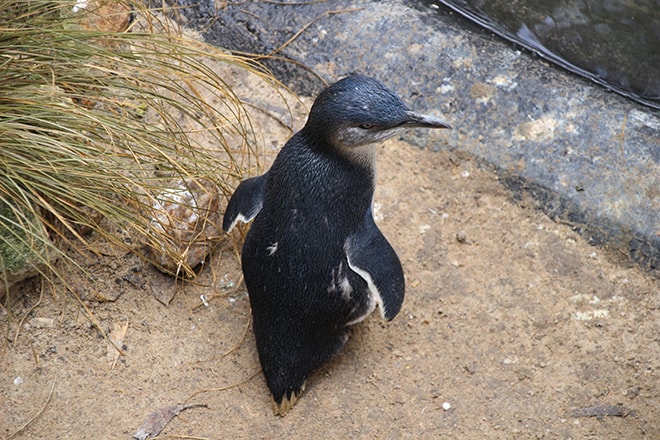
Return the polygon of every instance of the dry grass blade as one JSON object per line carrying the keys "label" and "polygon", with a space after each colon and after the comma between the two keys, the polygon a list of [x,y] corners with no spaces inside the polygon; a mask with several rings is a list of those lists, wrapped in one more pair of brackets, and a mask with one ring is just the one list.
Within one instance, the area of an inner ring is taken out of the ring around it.
{"label": "dry grass blade", "polygon": [[21,427],[9,435],[5,440],[9,440],[15,437],[23,431],[42,414],[48,405],[51,399],[56,385],[56,381],[53,381],[48,395],[41,409]]}
{"label": "dry grass blade", "polygon": [[243,385],[247,383],[256,377],[262,370],[257,370],[249,376],[239,382],[222,387],[203,389],[197,390],[184,400],[183,404],[185,405],[195,397],[202,394],[206,393],[227,391],[227,390]]}

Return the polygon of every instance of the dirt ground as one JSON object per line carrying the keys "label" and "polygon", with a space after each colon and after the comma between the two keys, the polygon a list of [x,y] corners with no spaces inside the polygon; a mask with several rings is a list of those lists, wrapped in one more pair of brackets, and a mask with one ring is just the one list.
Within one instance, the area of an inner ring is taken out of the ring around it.
{"label": "dirt ground", "polygon": [[[130,254],[83,260],[92,277],[80,283],[83,302],[106,333],[127,324],[121,356],[115,361],[107,355],[115,353],[73,299],[46,289],[34,278],[13,290],[10,308],[0,312],[0,438],[12,436],[17,439],[130,439],[147,416],[173,404],[205,405],[184,410],[168,424],[159,438],[225,439],[297,438],[610,439],[660,438],[660,410],[658,321],[660,283],[634,268],[615,263],[603,250],[591,247],[568,226],[555,223],[537,211],[512,203],[494,173],[479,168],[471,158],[441,151],[436,153],[393,140],[380,146],[376,220],[400,256],[407,278],[407,294],[401,313],[389,324],[375,314],[358,326],[340,355],[312,377],[296,407],[284,418],[272,416],[268,391],[261,375],[250,322],[249,302],[241,281],[236,250],[238,234],[224,241],[209,259],[196,282],[180,284]],[[271,151],[289,135],[279,124],[271,124],[260,141]],[[281,103],[270,102],[271,94],[253,88],[250,99],[274,113],[285,113]],[[300,107],[294,117],[298,126],[305,120]],[[97,301],[100,295],[118,297],[113,301]],[[155,299],[174,296],[167,306]],[[208,297],[206,307],[199,296]]]}

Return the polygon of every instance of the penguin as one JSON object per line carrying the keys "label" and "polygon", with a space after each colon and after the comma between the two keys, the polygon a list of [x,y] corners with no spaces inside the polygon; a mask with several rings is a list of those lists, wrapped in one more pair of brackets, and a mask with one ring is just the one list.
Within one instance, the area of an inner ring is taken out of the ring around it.
{"label": "penguin", "polygon": [[311,107],[305,126],[285,143],[266,174],[242,181],[229,200],[223,219],[223,230],[228,234],[238,222],[253,222],[246,236],[242,250],[241,263],[252,312],[254,333],[260,362],[267,385],[272,394],[274,414],[283,416],[291,409],[305,388],[306,380],[317,368],[337,354],[349,337],[349,328],[364,319],[377,308],[385,320],[392,320],[401,309],[405,288],[403,269],[396,252],[374,222],[372,208],[375,184],[375,145],[412,127],[449,129],[450,125],[445,121],[411,111],[398,96],[377,79],[356,74],[338,81],[321,92]]}

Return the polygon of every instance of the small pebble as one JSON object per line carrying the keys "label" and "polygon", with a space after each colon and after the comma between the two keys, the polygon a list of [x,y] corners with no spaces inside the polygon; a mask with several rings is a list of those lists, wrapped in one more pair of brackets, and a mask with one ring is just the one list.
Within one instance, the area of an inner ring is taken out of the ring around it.
{"label": "small pebble", "polygon": [[466,243],[467,241],[467,236],[465,232],[461,230],[456,233],[456,240],[460,243]]}
{"label": "small pebble", "polygon": [[13,382],[16,386],[20,385],[25,382],[24,381],[22,377],[19,376],[15,378]]}
{"label": "small pebble", "polygon": [[636,386],[628,389],[625,394],[628,398],[633,399],[639,395],[641,390],[642,389],[638,386]]}
{"label": "small pebble", "polygon": [[54,319],[50,318],[39,317],[35,317],[29,321],[29,323],[32,327],[39,328],[53,328],[54,326]]}
{"label": "small pebble", "polygon": [[443,410],[448,411],[450,408],[451,410],[451,404],[448,402],[443,402],[442,406]]}

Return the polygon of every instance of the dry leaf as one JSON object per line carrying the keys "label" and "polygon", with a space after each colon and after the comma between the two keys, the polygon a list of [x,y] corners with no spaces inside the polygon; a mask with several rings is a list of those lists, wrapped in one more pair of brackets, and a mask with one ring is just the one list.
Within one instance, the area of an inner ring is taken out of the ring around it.
{"label": "dry leaf", "polygon": [[106,356],[112,368],[114,368],[119,357],[122,353],[121,348],[124,342],[129,323],[128,319],[125,323],[113,323],[111,332],[108,337],[107,350],[107,354]]}
{"label": "dry leaf", "polygon": [[146,440],[154,437],[160,434],[160,433],[170,421],[182,411],[194,407],[207,407],[207,405],[172,405],[156,411],[148,416],[143,422],[133,436],[136,440]]}

